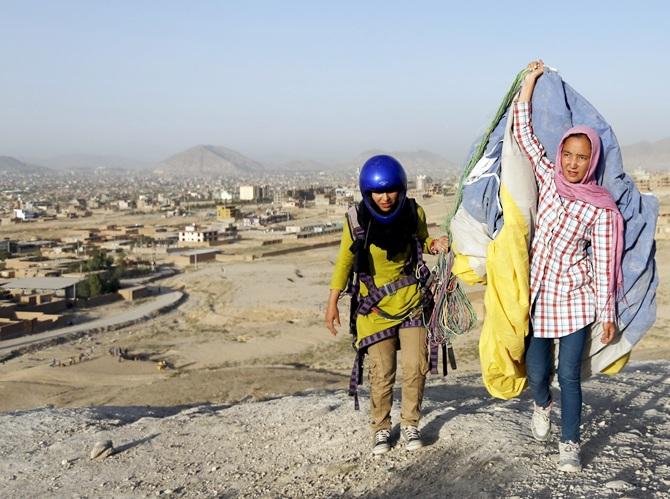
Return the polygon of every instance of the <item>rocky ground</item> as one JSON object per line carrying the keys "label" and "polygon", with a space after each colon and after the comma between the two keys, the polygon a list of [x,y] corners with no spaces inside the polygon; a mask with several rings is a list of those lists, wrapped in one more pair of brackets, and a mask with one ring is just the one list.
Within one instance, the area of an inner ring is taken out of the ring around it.
{"label": "rocky ground", "polygon": [[[426,392],[422,430],[429,446],[415,453],[407,453],[400,443],[382,458],[371,457],[364,387],[361,412],[356,412],[345,390],[354,355],[345,329],[336,339],[326,333],[322,315],[336,247],[249,262],[204,265],[160,282],[162,286],[186,290],[189,298],[178,309],[141,324],[29,352],[0,364],[0,497],[356,497],[667,497],[670,493],[670,314],[670,290],[665,277],[670,275],[670,243],[659,240],[657,257],[660,279],[657,322],[633,351],[631,364],[614,378],[598,377],[585,383],[584,414],[584,472],[574,477],[555,472],[558,431],[547,445],[532,442],[528,430],[530,401],[528,393],[513,401],[491,400],[479,380],[478,328],[454,341],[459,368],[446,379],[431,377]],[[105,459],[88,458],[96,443],[112,440],[114,453]],[[479,317],[483,317],[482,289],[467,289]],[[114,313],[127,305],[117,302],[99,313]],[[125,361],[112,354],[119,349],[129,352]],[[346,322],[346,305],[342,303],[342,320]]]}
{"label": "rocky ground", "polygon": [[[533,442],[528,429],[530,403],[527,393],[521,399],[502,401],[490,399],[476,374],[435,377],[428,383],[422,431],[428,447],[411,453],[398,441],[390,453],[380,457],[371,456],[366,411],[354,412],[351,398],[343,390],[316,391],[259,402],[245,402],[234,405],[93,407],[76,409],[47,408],[0,414],[0,487],[4,497],[356,497],[667,497],[670,492],[670,363],[666,361],[635,362],[614,378],[600,376],[585,383],[583,438],[585,470],[577,475],[556,472],[558,429],[555,425],[549,444]],[[112,440],[115,452],[107,458],[90,459],[89,453],[98,441]],[[368,402],[363,392],[363,408]]]}

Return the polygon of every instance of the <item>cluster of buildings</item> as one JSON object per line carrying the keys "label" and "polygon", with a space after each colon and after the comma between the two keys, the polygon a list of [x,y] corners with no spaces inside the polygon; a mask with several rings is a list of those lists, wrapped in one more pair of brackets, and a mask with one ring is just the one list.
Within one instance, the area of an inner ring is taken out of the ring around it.
{"label": "cluster of buildings", "polygon": [[652,193],[660,199],[660,209],[656,229],[656,239],[666,240],[670,238],[670,172],[650,172],[643,170],[635,170],[631,176],[639,190],[643,193]]}
{"label": "cluster of buildings", "polygon": [[65,277],[55,278],[37,278],[33,277],[8,281],[0,284],[0,340],[7,339],[65,326],[69,322],[65,313],[69,303],[76,297],[76,285],[82,279]]}
{"label": "cluster of buildings", "polygon": [[[0,191],[0,227],[11,226],[9,233],[24,223],[38,224],[42,220],[62,220],[63,224],[73,224],[68,220],[107,215],[111,211],[130,216],[152,214],[148,223],[91,225],[82,229],[82,219],[76,225],[62,225],[68,230],[59,239],[22,240],[11,238],[0,239],[0,339],[57,327],[66,321],[68,307],[77,299],[77,287],[91,274],[86,272],[86,260],[95,252],[122,256],[129,264],[154,269],[159,265],[191,266],[210,261],[224,261],[237,255],[252,258],[256,255],[288,250],[303,245],[331,243],[339,238],[345,209],[361,200],[355,173],[293,175],[271,174],[263,178],[231,179],[175,179],[137,176],[117,177],[113,180],[88,177],[45,179],[40,183],[23,182]],[[670,174],[637,171],[632,175],[640,190],[662,196],[670,195]],[[455,188],[421,174],[409,181],[412,196],[418,197],[452,193]],[[657,238],[670,238],[670,213],[666,202],[658,220]],[[128,300],[142,297],[143,289],[119,290]]]}
{"label": "cluster of buildings", "polygon": [[670,173],[666,172],[650,172],[643,170],[636,170],[630,175],[641,192],[653,192],[660,196],[670,194]]}

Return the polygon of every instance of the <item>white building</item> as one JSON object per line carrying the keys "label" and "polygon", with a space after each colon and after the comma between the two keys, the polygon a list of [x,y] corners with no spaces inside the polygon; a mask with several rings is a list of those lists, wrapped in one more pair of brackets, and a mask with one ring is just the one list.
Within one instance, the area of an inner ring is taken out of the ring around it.
{"label": "white building", "polygon": [[242,185],[239,187],[240,197],[239,195],[241,201],[254,201],[258,199],[259,195],[259,190],[257,186],[247,185]]}
{"label": "white building", "polygon": [[17,208],[19,209],[14,209],[14,218],[18,219],[25,220],[35,219],[39,217],[39,212],[33,210],[25,209]]}
{"label": "white building", "polygon": [[207,244],[209,242],[218,240],[218,230],[201,230],[195,225],[190,225],[185,227],[184,231],[179,231],[179,243]]}
{"label": "white building", "polygon": [[233,194],[224,189],[225,190],[221,190],[220,195],[220,199],[225,202],[226,201],[232,201],[233,199]]}

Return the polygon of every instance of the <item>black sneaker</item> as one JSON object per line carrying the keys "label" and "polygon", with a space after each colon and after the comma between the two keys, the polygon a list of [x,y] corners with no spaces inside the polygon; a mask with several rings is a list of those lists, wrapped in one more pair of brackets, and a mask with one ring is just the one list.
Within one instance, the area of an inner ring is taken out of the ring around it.
{"label": "black sneaker", "polygon": [[416,450],[423,447],[423,443],[419,429],[415,426],[402,426],[401,429],[401,433],[406,443],[407,450],[411,451]]}
{"label": "black sneaker", "polygon": [[390,431],[385,429],[384,430],[380,430],[375,433],[373,450],[372,451],[373,455],[381,455],[391,450],[390,442]]}

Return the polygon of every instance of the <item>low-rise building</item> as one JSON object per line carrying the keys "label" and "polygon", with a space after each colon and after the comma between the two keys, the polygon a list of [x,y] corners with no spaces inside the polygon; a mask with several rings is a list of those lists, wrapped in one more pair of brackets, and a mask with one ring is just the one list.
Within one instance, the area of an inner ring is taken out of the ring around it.
{"label": "low-rise building", "polygon": [[662,240],[670,239],[670,210],[666,207],[664,208],[662,207],[657,220],[656,233],[655,235],[656,239],[664,239]]}
{"label": "low-rise building", "polygon": [[127,301],[132,301],[149,296],[150,294],[149,289],[145,286],[141,285],[128,288],[122,288],[117,291],[122,298]]}
{"label": "low-rise building", "polygon": [[72,300],[76,298],[76,286],[85,279],[73,277],[59,277],[38,277],[11,279],[0,287],[10,291],[14,295],[18,295],[51,294],[55,296]]}
{"label": "low-rise building", "polygon": [[188,225],[184,230],[179,232],[179,245],[185,246],[192,245],[208,245],[218,240],[218,230],[202,230],[196,225]]}
{"label": "low-rise building", "polygon": [[221,205],[217,207],[217,220],[228,220],[232,219],[233,220],[237,219],[241,217],[241,212],[239,207],[231,205]]}
{"label": "low-rise building", "polygon": [[3,252],[7,254],[12,254],[16,252],[17,250],[17,243],[15,240],[11,240],[7,238],[0,240],[0,252]]}
{"label": "low-rise building", "polygon": [[24,209],[20,208],[16,208],[14,211],[14,218],[23,221],[36,219],[40,217],[40,212],[36,210]]}
{"label": "low-rise building", "polygon": [[217,249],[197,249],[189,251],[173,252],[168,255],[167,260],[172,261],[176,266],[184,267],[192,265],[196,266],[201,263],[215,260],[217,254],[221,252]]}
{"label": "low-rise building", "polygon": [[670,192],[670,173],[664,172],[647,172],[649,171],[639,169],[634,171],[631,176],[639,190],[643,192],[648,192],[665,193]]}

